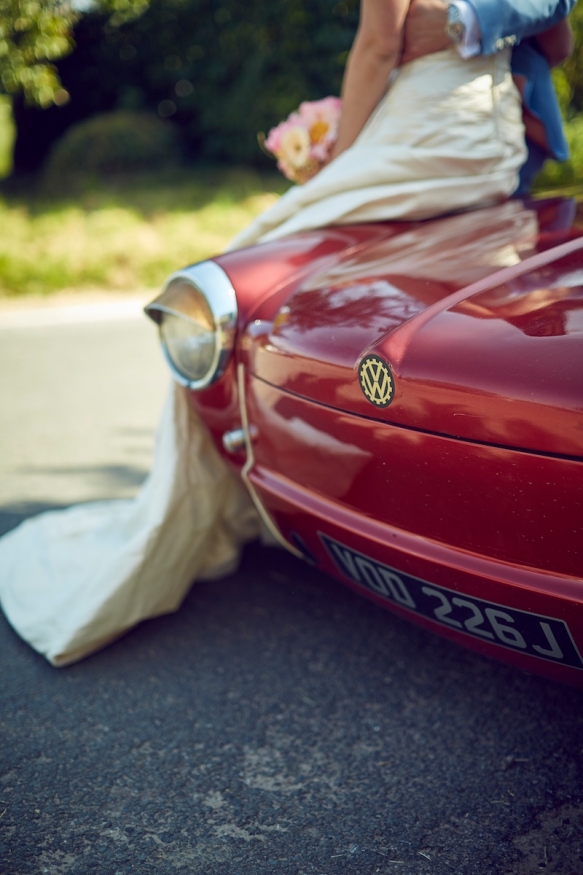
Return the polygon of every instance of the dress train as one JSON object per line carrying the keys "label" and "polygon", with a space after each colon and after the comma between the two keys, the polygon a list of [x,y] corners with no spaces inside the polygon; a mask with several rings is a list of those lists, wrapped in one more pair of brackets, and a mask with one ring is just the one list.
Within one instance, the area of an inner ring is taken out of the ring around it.
{"label": "dress train", "polygon": [[242,544],[259,536],[259,518],[244,488],[218,454],[207,431],[189,403],[186,390],[172,384],[158,428],[152,471],[135,498],[93,502],[42,514],[27,521],[0,539],[0,596],[4,612],[14,629],[55,666],[68,665],[104,646],[143,619],[177,610],[194,579],[222,577],[236,568]]}

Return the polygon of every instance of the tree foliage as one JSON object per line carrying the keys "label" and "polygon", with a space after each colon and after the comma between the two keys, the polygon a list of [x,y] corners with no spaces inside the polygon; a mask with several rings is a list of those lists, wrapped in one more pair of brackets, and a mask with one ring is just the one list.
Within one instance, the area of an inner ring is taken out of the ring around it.
{"label": "tree foliage", "polygon": [[0,88],[6,93],[16,93],[22,89],[28,100],[42,106],[49,106],[55,95],[59,101],[59,82],[55,67],[49,62],[62,56],[72,49],[71,29],[76,19],[76,14],[69,3],[56,3],[49,0],[3,0],[3,7],[0,19]]}
{"label": "tree foliage", "polygon": [[190,157],[235,162],[266,162],[257,148],[257,133],[277,123],[303,100],[338,94],[345,62],[355,32],[358,16],[358,0],[234,0],[152,0],[145,14],[114,29],[110,15],[99,11],[81,16],[74,29],[75,51],[57,63],[63,86],[72,97],[67,105],[39,113],[17,101],[14,108],[19,131],[14,164],[18,170],[33,170],[41,163],[51,142],[71,125],[96,114],[118,110],[149,111],[180,126]]}
{"label": "tree foliage", "polygon": [[[266,131],[304,100],[338,93],[345,63],[357,25],[359,0],[214,0],[151,0],[143,15],[135,16],[149,0],[98,0],[93,10],[77,18],[72,34],[77,48],[55,64],[70,100],[66,106],[53,107],[41,113],[16,100],[15,109],[18,135],[14,166],[23,170],[35,169],[43,161],[50,146],[68,127],[96,114],[120,110],[152,112],[180,126],[191,157],[245,163],[262,161],[256,139],[258,131]],[[566,113],[583,110],[583,2],[571,15],[576,36],[576,53],[555,77]],[[20,6],[33,0],[0,0]],[[37,0],[37,5],[49,5],[47,0]]]}
{"label": "tree foliage", "polygon": [[[11,94],[22,92],[29,103],[43,107],[67,102],[68,94],[61,86],[57,69],[52,62],[66,55],[74,46],[72,30],[80,15],[69,0],[1,0],[0,19],[0,92]],[[149,0],[97,0],[96,5],[106,14],[111,25],[118,26],[139,14],[147,7]]]}
{"label": "tree foliage", "polygon": [[356,30],[359,0],[279,0],[270,4],[262,0],[153,0],[146,14],[113,32],[101,16],[88,17],[80,21],[75,33],[79,49],[61,65],[63,79],[72,96],[71,105],[91,104],[90,112],[118,109],[151,110],[181,126],[192,155],[245,162],[257,159],[257,132],[271,127],[303,101],[339,92],[345,61]]}
{"label": "tree foliage", "polygon": [[583,4],[579,3],[573,10],[569,19],[575,36],[575,47],[571,56],[558,70],[554,71],[554,79],[564,113],[568,118],[583,111]]}

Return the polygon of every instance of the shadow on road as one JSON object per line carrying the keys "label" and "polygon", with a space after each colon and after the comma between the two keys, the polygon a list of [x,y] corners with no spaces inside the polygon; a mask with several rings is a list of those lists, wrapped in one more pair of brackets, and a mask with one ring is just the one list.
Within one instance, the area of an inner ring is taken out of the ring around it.
{"label": "shadow on road", "polygon": [[141,484],[149,472],[147,468],[133,465],[115,464],[101,464],[97,465],[71,465],[43,466],[27,465],[14,468],[14,475],[26,475],[69,478],[82,477],[86,479],[92,479],[99,483],[103,490],[116,488],[121,490],[125,487],[136,487]]}

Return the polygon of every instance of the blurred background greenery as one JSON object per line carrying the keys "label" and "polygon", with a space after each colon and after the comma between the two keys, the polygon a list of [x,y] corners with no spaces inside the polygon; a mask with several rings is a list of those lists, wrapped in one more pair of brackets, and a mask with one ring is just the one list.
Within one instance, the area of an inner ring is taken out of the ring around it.
{"label": "blurred background greenery", "polygon": [[[304,100],[337,93],[358,18],[358,0],[209,0],[3,0],[0,16],[0,218],[0,295],[43,294],[65,288],[131,289],[158,286],[169,270],[216,252],[287,186],[257,146],[257,132],[268,130]],[[571,160],[561,166],[550,161],[537,183],[539,188],[579,184],[583,177],[583,4],[571,15],[578,44],[572,59],[554,74],[571,144]]]}

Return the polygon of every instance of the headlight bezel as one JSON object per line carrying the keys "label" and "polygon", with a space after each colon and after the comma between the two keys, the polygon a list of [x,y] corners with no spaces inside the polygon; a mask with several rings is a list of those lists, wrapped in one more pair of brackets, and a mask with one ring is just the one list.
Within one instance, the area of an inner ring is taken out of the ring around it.
{"label": "headlight bezel", "polygon": [[[238,318],[238,308],[235,290],[227,274],[215,261],[204,261],[175,272],[167,280],[160,295],[145,307],[145,312],[159,327],[162,350],[175,380],[192,391],[199,391],[213,384],[223,375],[231,359],[235,343]],[[163,337],[162,328],[165,316],[173,316],[195,325],[199,324],[192,316],[194,295],[201,295],[209,309],[213,320],[214,350],[211,362],[204,375],[196,380],[184,372],[173,358]]]}

